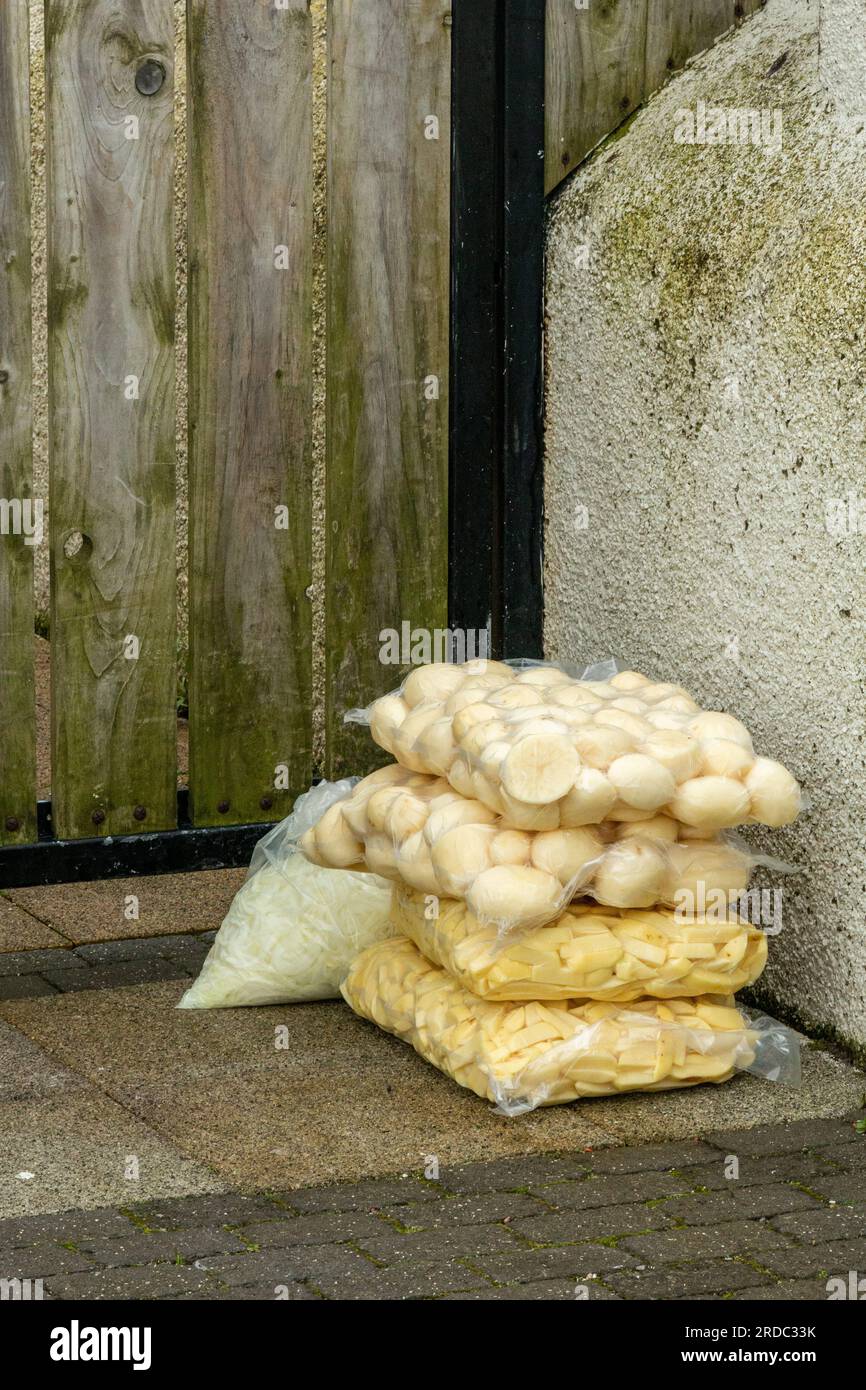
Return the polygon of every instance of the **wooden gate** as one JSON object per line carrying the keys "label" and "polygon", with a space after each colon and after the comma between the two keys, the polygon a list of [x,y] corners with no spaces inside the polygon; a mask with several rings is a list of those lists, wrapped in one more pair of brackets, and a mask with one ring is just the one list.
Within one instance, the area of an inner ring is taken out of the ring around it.
{"label": "wooden gate", "polygon": [[[481,556],[489,585],[520,585],[489,539],[501,521],[540,596],[540,463],[531,437],[540,391],[541,142],[548,190],[695,47],[704,45],[744,7],[720,0],[690,4],[687,26],[676,0],[547,0],[547,139],[535,138],[543,97],[532,86],[534,44],[543,81],[544,0],[453,0],[401,0],[327,0],[327,263],[317,266],[316,213],[321,187],[314,136],[314,21],[325,8],[308,0],[186,0],[187,347],[181,360],[176,340],[175,178],[177,174],[175,0],[45,0],[48,423],[51,491],[43,544],[50,548],[51,804],[37,811],[33,559],[44,517],[32,476],[30,11],[28,0],[1,0],[0,22],[0,846],[150,835],[188,827],[248,826],[281,818],[314,773],[364,772],[375,750],[341,715],[396,683],[402,671],[379,661],[383,629],[445,629],[466,606]],[[188,381],[189,782],[177,800],[176,377]],[[323,765],[313,766],[315,636],[311,600],[314,534],[324,538]],[[452,20],[464,24],[460,100],[473,166],[452,149]],[[321,467],[313,445],[321,406],[316,351],[324,332],[326,447]],[[457,333],[456,305],[485,316],[485,333]],[[523,641],[540,627],[534,602],[521,614]],[[461,377],[449,433],[449,397],[456,361]],[[475,236],[474,280],[459,263]],[[479,624],[489,622],[489,592],[474,605]],[[511,378],[520,369],[530,384],[522,402]],[[486,258],[477,228],[486,219],[491,249]],[[488,390],[503,415],[495,436]],[[520,353],[518,314],[529,332]]]}

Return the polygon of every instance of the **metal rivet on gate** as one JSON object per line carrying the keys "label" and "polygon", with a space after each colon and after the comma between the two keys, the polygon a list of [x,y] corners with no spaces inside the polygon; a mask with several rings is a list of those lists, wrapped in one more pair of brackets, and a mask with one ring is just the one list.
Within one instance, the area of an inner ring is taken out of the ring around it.
{"label": "metal rivet on gate", "polygon": [[12,832],[17,831],[20,827],[20,821],[14,816],[8,816],[5,820],[5,826],[6,830]]}
{"label": "metal rivet on gate", "polygon": [[145,807],[141,805],[137,805],[133,811],[133,815],[136,820],[142,821],[146,818],[147,812]]}
{"label": "metal rivet on gate", "polygon": [[96,810],[92,813],[91,818],[92,822],[97,825],[101,824],[105,819],[105,812],[102,810]]}
{"label": "metal rivet on gate", "polygon": [[135,81],[136,91],[145,96],[152,96],[159,92],[166,79],[166,70],[163,64],[153,59],[146,59],[136,71]]}
{"label": "metal rivet on gate", "polygon": [[218,812],[225,814],[230,808],[230,803],[224,800],[219,802],[217,806]]}
{"label": "metal rivet on gate", "polygon": [[260,800],[259,806],[260,804],[261,809],[266,810],[270,809],[273,805],[273,801],[271,797],[265,794]]}

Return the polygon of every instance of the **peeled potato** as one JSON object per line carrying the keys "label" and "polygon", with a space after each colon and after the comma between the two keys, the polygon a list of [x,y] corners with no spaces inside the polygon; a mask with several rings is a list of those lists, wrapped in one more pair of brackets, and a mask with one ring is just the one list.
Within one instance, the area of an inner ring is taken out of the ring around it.
{"label": "peeled potato", "polygon": [[669,696],[655,702],[656,709],[688,714],[698,713],[701,709],[692,698],[683,694]]}
{"label": "peeled potato", "polygon": [[598,725],[618,728],[630,736],[633,741],[639,741],[646,738],[651,732],[651,726],[638,715],[610,706],[597,712],[594,716],[594,722]]}
{"label": "peeled potato", "polygon": [[428,803],[407,790],[398,795],[390,801],[384,814],[383,828],[397,843],[422,830],[427,821],[429,812]]}
{"label": "peeled potato", "polygon": [[635,823],[644,822],[648,817],[649,813],[645,810],[633,807],[618,798],[608,813],[607,820],[613,825],[620,823]]}
{"label": "peeled potato", "polygon": [[589,712],[602,708],[602,702],[581,684],[558,686],[550,692],[549,698],[552,705],[559,707],[572,708],[582,708]]}
{"label": "peeled potato", "polygon": [[670,772],[676,782],[687,780],[695,775],[700,767],[702,753],[701,746],[698,741],[681,732],[673,730],[654,730],[640,746],[639,751],[654,759]]}
{"label": "peeled potato", "polygon": [[383,877],[396,881],[400,880],[397,855],[393,841],[388,835],[382,832],[378,832],[367,837],[364,852],[367,868]]}
{"label": "peeled potato", "polygon": [[679,828],[676,821],[662,814],[632,822],[621,823],[617,829],[615,838],[619,841],[634,838],[638,838],[659,844],[673,844],[677,841]]}
{"label": "peeled potato", "polygon": [[511,796],[503,787],[500,796],[503,809],[501,813],[506,823],[519,829],[535,831],[544,831],[557,829],[560,823],[559,802],[552,802],[546,805],[536,805],[522,801]]}
{"label": "peeled potato", "polygon": [[408,784],[411,779],[411,774],[404,768],[397,763],[389,764],[370,773],[358,783],[354,789],[353,796],[370,795],[373,791],[382,787],[401,784]]}
{"label": "peeled potato", "polygon": [[658,710],[654,706],[646,716],[647,723],[657,730],[687,732],[690,724],[690,716],[666,710]]}
{"label": "peeled potato", "polygon": [[405,794],[405,787],[395,786],[387,786],[377,790],[368,798],[366,806],[367,821],[372,830],[380,833],[385,831],[388,812],[393,801]]}
{"label": "peeled potato", "polygon": [[399,696],[389,695],[374,702],[370,715],[370,733],[375,742],[387,751],[394,753],[394,743],[397,732],[408,713],[408,707]]}
{"label": "peeled potato", "polygon": [[563,886],[584,881],[588,866],[599,859],[604,849],[601,838],[588,829],[573,828],[537,833],[532,841],[531,858],[533,866],[555,876]]}
{"label": "peeled potato", "polygon": [[511,709],[521,707],[536,707],[543,704],[542,695],[530,686],[516,682],[492,693],[489,697],[489,703],[498,709]]}
{"label": "peeled potato", "polygon": [[459,826],[478,824],[490,824],[495,818],[493,812],[478,800],[460,798],[429,812],[423,831],[425,842],[431,846],[444,835]]}
{"label": "peeled potato", "polygon": [[700,746],[701,751],[700,770],[703,775],[717,775],[739,778],[744,776],[754,764],[754,755],[741,744],[729,739],[712,738],[702,740]]}
{"label": "peeled potato", "polygon": [[330,867],[322,856],[317,848],[315,831],[317,827],[310,827],[301,837],[298,843],[299,849],[310,862],[320,867]]}
{"label": "peeled potato", "polygon": [[526,925],[538,920],[547,920],[556,909],[562,894],[561,884],[554,876],[533,867],[503,865],[490,868],[480,874],[466,895],[466,901],[472,911],[480,920],[510,925]]}
{"label": "peeled potato", "polygon": [[633,753],[618,758],[609,766],[607,774],[619,797],[627,806],[646,811],[652,811],[666,804],[674,793],[676,784],[670,772],[655,759],[644,754]]}
{"label": "peeled potato", "polygon": [[491,867],[490,848],[495,832],[485,825],[460,825],[440,836],[431,846],[431,857],[434,869],[442,891],[450,896],[461,897],[465,896],[467,889],[484,870]]}
{"label": "peeled potato", "polygon": [[732,845],[714,842],[691,842],[672,846],[668,849],[666,882],[662,896],[665,902],[675,903],[678,894],[689,893],[694,904],[706,899],[708,894],[721,891],[728,895],[743,891],[748,885],[751,866],[749,856]]}
{"label": "peeled potato", "polygon": [[459,667],[449,663],[432,663],[416,667],[407,678],[402,689],[402,696],[408,706],[413,707],[425,700],[433,700],[443,702],[464,684],[465,674]]}
{"label": "peeled potato", "polygon": [[753,751],[752,739],[748,731],[742,723],[731,715],[716,711],[704,711],[697,714],[691,719],[689,728],[694,737],[701,739],[728,739],[740,744],[749,751]]}
{"label": "peeled potato", "polygon": [[424,703],[413,708],[397,729],[394,738],[394,752],[403,766],[417,772],[427,771],[424,760],[419,754],[417,746],[421,735],[435,722],[441,717],[441,708],[438,704]]}
{"label": "peeled potato", "polygon": [[750,814],[752,819],[771,827],[778,827],[791,823],[800,812],[802,799],[799,786],[792,774],[779,762],[759,756],[745,779],[745,787],[750,799]]}
{"label": "peeled potato", "polygon": [[497,709],[485,701],[476,701],[465,706],[452,716],[452,722],[453,736],[458,743],[465,737],[474,726],[486,723],[498,717]]}
{"label": "peeled potato", "polygon": [[511,744],[503,740],[499,741],[495,740],[486,744],[481,751],[478,761],[480,770],[489,776],[493,775],[499,781],[499,770],[504,759],[510,750]]}
{"label": "peeled potato", "polygon": [[472,771],[467,760],[458,754],[448,771],[448,779],[452,787],[462,796],[474,799],[474,790],[472,784]]}
{"label": "peeled potato", "polygon": [[658,902],[665,882],[666,862],[664,853],[656,846],[634,840],[626,840],[609,846],[593,879],[592,892],[600,903],[621,908],[649,907]]}
{"label": "peeled potato", "polygon": [[574,786],[560,802],[560,822],[563,827],[570,828],[598,824],[608,814],[616,799],[616,791],[604,773],[592,767],[583,767],[578,774]]}
{"label": "peeled potato", "polygon": [[430,770],[442,776],[446,774],[456,753],[457,749],[452,730],[452,721],[445,716],[428,725],[422,732],[417,742],[417,750],[419,757]]}
{"label": "peeled potato", "polygon": [[478,758],[486,745],[500,740],[508,736],[508,725],[498,718],[480,723],[475,724],[460,740],[460,749],[472,760]]}
{"label": "peeled potato", "polygon": [[496,677],[501,685],[514,679],[515,673],[514,669],[503,662],[477,657],[463,663],[460,669],[466,679],[473,679],[479,676],[488,677]]}
{"label": "peeled potato", "polygon": [[650,683],[641,689],[641,699],[654,705],[663,700],[676,696],[688,696],[688,692],[681,687],[668,682],[659,682],[657,683]]}
{"label": "peeled potato", "polygon": [[568,729],[576,729],[587,725],[591,722],[592,716],[587,710],[575,707],[569,708],[559,706],[549,708],[556,709],[557,717]]}
{"label": "peeled potato", "polygon": [[524,686],[537,686],[544,687],[570,683],[571,679],[566,673],[552,666],[540,665],[528,667],[518,672],[515,681]]}
{"label": "peeled potato", "polygon": [[485,806],[500,816],[504,809],[499,781],[490,780],[479,768],[472,770],[471,781],[474,796]]}
{"label": "peeled potato", "polygon": [[637,672],[629,670],[622,670],[612,676],[609,683],[618,691],[629,691],[642,690],[650,685],[649,678]]}
{"label": "peeled potato", "polygon": [[517,830],[502,830],[495,835],[491,842],[490,853],[493,866],[506,865],[529,865],[533,839],[528,832]]}
{"label": "peeled potato", "polygon": [[401,877],[409,884],[420,892],[431,895],[438,895],[440,890],[438,879],[435,872],[429,847],[420,832],[416,832],[399,846],[398,865]]}
{"label": "peeled potato", "polygon": [[638,715],[644,715],[649,711],[649,706],[642,700],[634,696],[619,696],[610,703],[610,708],[621,710]]}
{"label": "peeled potato", "polygon": [[669,809],[674,819],[711,831],[742,823],[749,814],[750,794],[745,786],[733,778],[718,776],[705,776],[688,780],[677,787],[675,796],[671,800]]}
{"label": "peeled potato", "polygon": [[633,746],[633,739],[623,730],[609,726],[593,724],[572,731],[571,737],[582,763],[587,766],[605,772],[616,758],[630,751]]}
{"label": "peeled potato", "polygon": [[580,761],[572,743],[563,734],[531,733],[521,738],[512,748],[502,764],[502,780],[507,793],[518,800],[535,805],[547,805],[565,795],[572,788],[580,766]]}
{"label": "peeled potato", "polygon": [[485,693],[485,689],[479,689],[475,684],[466,684],[454,692],[445,703],[444,708],[445,715],[455,716],[467,707],[483,701]]}

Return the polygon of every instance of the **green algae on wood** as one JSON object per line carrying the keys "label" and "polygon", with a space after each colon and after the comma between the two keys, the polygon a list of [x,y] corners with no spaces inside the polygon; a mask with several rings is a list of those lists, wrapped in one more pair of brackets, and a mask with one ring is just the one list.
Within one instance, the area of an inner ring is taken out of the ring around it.
{"label": "green algae on wood", "polygon": [[190,0],[188,34],[190,169],[189,237],[190,705],[190,785],[193,820],[199,825],[280,820],[311,779],[311,579],[312,463],[312,27],[306,0],[291,0],[289,7],[213,5],[209,0]]}
{"label": "green algae on wood", "polygon": [[[31,429],[30,139],[28,11],[24,4],[0,5],[0,262],[5,272],[0,278],[0,494],[6,503],[29,504],[31,527],[38,514],[34,508]],[[3,518],[4,528],[0,538],[0,844],[31,841],[36,838],[36,779],[34,665],[33,543],[21,532],[11,510]]]}
{"label": "green algae on wood", "polygon": [[[49,0],[46,31],[49,417],[51,494],[52,792],[55,832],[67,838],[169,828],[176,822],[175,684],[174,294],[173,197],[173,8],[171,0],[143,0],[123,11],[110,0]],[[159,92],[145,97],[135,89],[136,70],[146,58],[158,58],[168,75]]]}

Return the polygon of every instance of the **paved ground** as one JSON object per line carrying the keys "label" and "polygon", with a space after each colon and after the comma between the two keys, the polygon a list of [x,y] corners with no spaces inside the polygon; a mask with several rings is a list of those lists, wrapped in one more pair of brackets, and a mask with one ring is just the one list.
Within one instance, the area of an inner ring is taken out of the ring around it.
{"label": "paved ground", "polygon": [[196,871],[191,886],[190,875],[160,875],[7,890],[0,894],[0,953],[56,948],[121,939],[137,939],[168,935],[190,935],[218,928],[237,889],[245,879],[246,869]]}
{"label": "paved ground", "polygon": [[46,1297],[80,1299],[620,1299],[826,1299],[828,1278],[866,1270],[866,1142],[849,1121],[803,1122],[707,1136],[703,1141],[515,1158],[441,1169],[437,1181],[420,1174],[257,1195],[207,1195],[0,1221],[0,1277],[42,1279]]}
{"label": "paved ground", "polygon": [[195,934],[164,934],[149,938],[100,941],[72,947],[10,951],[0,953],[0,1001],[165,980],[192,979],[198,974],[215,936],[214,930]]}
{"label": "paved ground", "polygon": [[[0,894],[0,1278],[42,1278],[49,1298],[539,1298],[824,1298],[829,1275],[866,1270],[866,1140],[851,1125],[864,1103],[866,1075],[804,1039],[803,1084],[798,1091],[743,1075],[721,1087],[588,1101],[507,1120],[337,1002],[280,1008],[195,1012],[175,1008],[243,873],[183,877],[73,885]],[[139,917],[125,917],[129,893],[137,898]]]}

